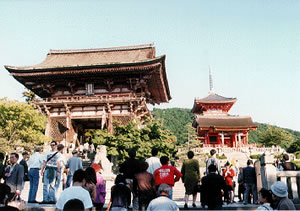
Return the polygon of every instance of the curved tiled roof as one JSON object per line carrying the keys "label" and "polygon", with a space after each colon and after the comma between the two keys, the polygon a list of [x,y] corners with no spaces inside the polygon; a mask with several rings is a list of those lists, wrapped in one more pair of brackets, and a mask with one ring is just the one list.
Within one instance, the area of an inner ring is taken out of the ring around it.
{"label": "curved tiled roof", "polygon": [[146,61],[150,60],[155,59],[155,48],[153,44],[149,44],[147,45],[143,45],[120,47],[107,48],[85,49],[57,50],[51,50],[47,55],[46,59],[41,63],[36,65],[16,67],[17,66],[5,66],[7,70],[15,71],[51,69],[60,68],[81,67],[112,64],[119,64],[134,63]]}
{"label": "curved tiled roof", "polygon": [[246,116],[246,117],[235,116],[217,117],[212,117],[198,116],[196,119],[196,121],[199,127],[206,128],[212,127],[217,128],[255,128],[258,126],[254,124],[251,117]]}
{"label": "curved tiled roof", "polygon": [[5,66],[5,67],[13,77],[29,89],[31,89],[32,84],[42,84],[47,81],[51,81],[55,79],[76,80],[81,80],[83,76],[90,79],[108,77],[112,77],[116,78],[120,75],[124,81],[127,77],[135,76],[140,74],[145,75],[149,75],[148,86],[149,90],[157,102],[168,102],[171,98],[167,77],[165,63],[166,56],[164,55],[156,57],[155,52],[155,48],[153,44],[149,44],[145,45],[141,45],[120,47],[88,49],[62,50],[50,50],[45,60],[41,63],[37,65],[20,67],[10,66]]}

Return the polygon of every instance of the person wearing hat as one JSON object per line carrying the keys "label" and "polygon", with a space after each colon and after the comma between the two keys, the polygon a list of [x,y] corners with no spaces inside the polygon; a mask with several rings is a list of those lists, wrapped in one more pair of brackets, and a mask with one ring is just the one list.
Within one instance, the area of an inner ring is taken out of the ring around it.
{"label": "person wearing hat", "polygon": [[67,161],[66,167],[69,171],[68,172],[66,184],[66,188],[70,187],[72,181],[73,175],[76,170],[84,168],[82,166],[82,161],[78,156],[78,152],[77,150],[73,150],[72,153],[73,156]]}
{"label": "person wearing hat", "polygon": [[288,200],[288,189],[286,184],[280,181],[278,181],[271,186],[272,195],[272,199],[274,200],[273,208],[277,209],[278,210],[296,210],[296,209],[293,203],[289,198]]}

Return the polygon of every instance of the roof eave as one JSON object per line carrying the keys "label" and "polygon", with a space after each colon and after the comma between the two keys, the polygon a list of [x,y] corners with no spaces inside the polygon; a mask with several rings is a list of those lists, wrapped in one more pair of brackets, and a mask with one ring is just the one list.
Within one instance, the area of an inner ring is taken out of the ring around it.
{"label": "roof eave", "polygon": [[81,65],[66,66],[46,67],[37,67],[37,68],[34,66],[22,66],[18,67],[16,66],[4,65],[4,66],[10,73],[17,72],[29,72],[34,71],[34,72],[54,70],[60,71],[58,70],[75,69],[81,69],[94,68],[109,67],[128,66],[134,65],[149,64],[162,61],[163,60],[164,62],[165,58],[165,55],[161,55],[163,56],[156,57],[152,59],[142,60],[134,62],[117,62],[113,63],[97,64],[92,64],[87,66],[85,65],[79,66]]}

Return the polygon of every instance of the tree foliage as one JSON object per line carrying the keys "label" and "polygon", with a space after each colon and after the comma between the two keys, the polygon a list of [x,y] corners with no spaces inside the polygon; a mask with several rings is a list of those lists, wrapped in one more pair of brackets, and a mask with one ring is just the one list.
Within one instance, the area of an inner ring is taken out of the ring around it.
{"label": "tree foliage", "polygon": [[6,99],[0,99],[0,151],[4,151],[9,152],[13,150],[17,147],[23,147],[28,150],[33,148],[34,146],[42,144],[49,140],[44,134],[46,119],[43,115],[36,111],[32,106],[28,104],[15,101],[10,101]]}
{"label": "tree foliage", "polygon": [[107,147],[108,156],[117,156],[120,162],[124,161],[127,156],[128,158],[128,150],[132,148],[136,149],[138,159],[144,159],[151,156],[151,149],[154,147],[158,148],[160,155],[166,155],[170,156],[176,149],[175,148],[176,137],[167,130],[163,129],[162,125],[159,121],[147,120],[145,125],[139,127],[137,123],[131,122],[125,125],[114,122],[113,126],[114,128],[114,133],[112,134],[107,133],[107,130],[90,130],[84,135],[91,135],[91,142],[98,145],[106,145]]}
{"label": "tree foliage", "polygon": [[290,133],[287,131],[283,129],[278,127],[272,126],[267,125],[266,129],[264,130],[260,130],[258,133],[259,141],[257,142],[263,144],[268,147],[275,145],[273,146],[280,146],[285,149],[289,149],[287,148],[295,141],[295,137]]}
{"label": "tree foliage", "polygon": [[193,125],[189,123],[187,124],[186,124],[184,128],[186,132],[185,137],[187,141],[186,142],[184,145],[186,146],[188,151],[192,149],[200,146],[200,142],[197,138],[197,134],[196,129],[192,126]]}
{"label": "tree foliage", "polygon": [[293,141],[289,147],[288,146],[287,152],[291,153],[298,152],[296,151],[300,152],[300,139],[298,136],[298,138],[294,140],[294,143]]}
{"label": "tree foliage", "polygon": [[152,113],[154,118],[156,119],[160,119],[162,121],[163,125],[164,128],[167,129],[173,133],[177,138],[177,145],[181,145],[185,143],[187,140],[186,136],[187,132],[187,131],[185,127],[187,124],[193,125],[192,124],[194,117],[194,116],[190,109],[178,108],[170,108],[166,109],[153,109]]}

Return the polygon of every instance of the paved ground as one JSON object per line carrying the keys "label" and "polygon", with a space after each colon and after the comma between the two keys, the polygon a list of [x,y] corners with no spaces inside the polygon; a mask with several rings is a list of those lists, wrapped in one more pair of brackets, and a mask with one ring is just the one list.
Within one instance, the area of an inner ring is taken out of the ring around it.
{"label": "paved ground", "polygon": [[[180,181],[175,184],[175,186],[173,192],[173,198],[181,210],[183,210],[184,204],[183,197],[184,199],[184,194],[185,192],[183,183]],[[224,205],[224,209],[229,210],[253,210],[257,208],[257,206],[253,205],[246,205],[246,206],[241,203],[233,203],[235,204]],[[22,190],[21,198],[26,201],[28,200],[29,184],[29,182],[26,182],[24,188],[23,192]],[[104,206],[106,208],[109,201],[110,195],[110,189],[113,184],[112,182],[107,182],[106,191],[107,189],[106,202]],[[198,193],[196,203],[197,207],[196,209],[192,209],[191,207],[192,201],[192,196],[190,196],[189,206],[190,206],[189,210],[197,210],[201,210],[200,205],[200,197]],[[42,201],[42,183],[40,179],[39,187],[37,195],[37,201]],[[43,209],[48,211],[55,210],[55,205],[42,205]],[[32,208],[32,209],[41,207],[41,205],[37,204],[27,204],[28,208]],[[60,187],[58,195],[60,195],[60,193],[62,189]]]}

